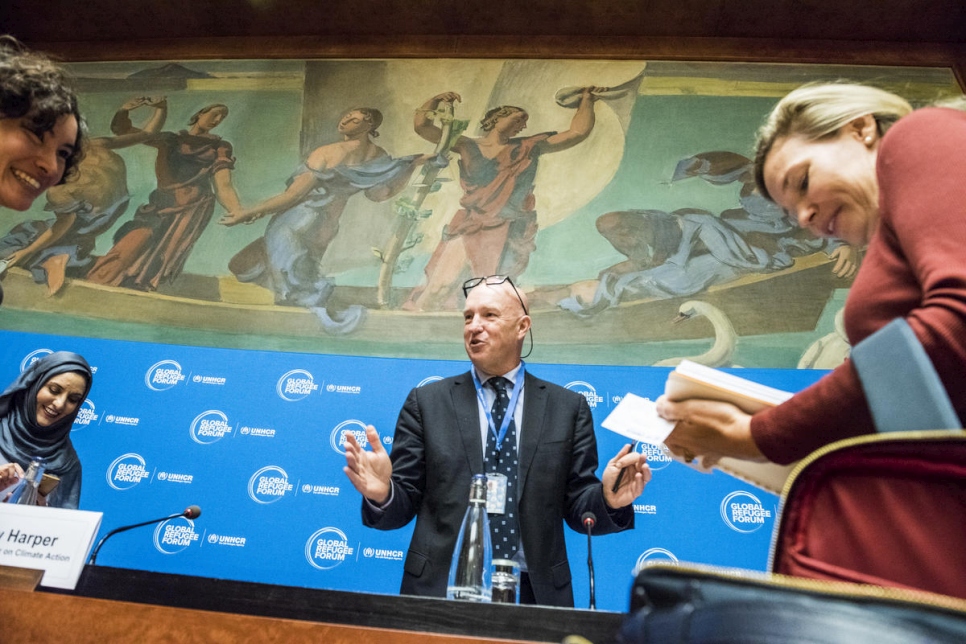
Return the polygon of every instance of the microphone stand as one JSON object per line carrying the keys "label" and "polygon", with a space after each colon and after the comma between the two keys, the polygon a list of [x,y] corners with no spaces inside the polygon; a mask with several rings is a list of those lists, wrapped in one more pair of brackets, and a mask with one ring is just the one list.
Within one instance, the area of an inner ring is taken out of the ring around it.
{"label": "microphone stand", "polygon": [[592,611],[596,609],[595,586],[595,577],[593,560],[592,555],[592,530],[596,522],[596,518],[593,513],[588,512],[583,515],[582,520],[587,532],[588,548],[588,556],[587,561],[589,576],[589,607]]}
{"label": "microphone stand", "polygon": [[[100,540],[93,550],[89,560],[90,565],[96,565],[96,559],[100,549],[107,539],[116,534],[129,530],[151,524],[158,523],[168,520],[191,515],[197,516],[193,511],[193,507],[180,512],[161,518],[147,521],[131,525],[123,526],[110,531]],[[200,514],[200,509],[197,513]]]}

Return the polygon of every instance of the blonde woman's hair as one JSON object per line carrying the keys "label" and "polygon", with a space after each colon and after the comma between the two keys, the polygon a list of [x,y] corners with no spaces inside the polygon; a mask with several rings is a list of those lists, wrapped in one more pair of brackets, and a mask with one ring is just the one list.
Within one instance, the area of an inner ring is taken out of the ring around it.
{"label": "blonde woman's hair", "polygon": [[859,117],[870,115],[875,119],[880,137],[896,121],[913,111],[913,107],[904,99],[892,93],[870,86],[845,83],[807,84],[786,95],[774,108],[758,131],[754,164],[754,175],[756,184],[762,195],[771,200],[764,183],[764,163],[776,140],[791,136],[801,136],[810,141],[832,136],[844,126]]}

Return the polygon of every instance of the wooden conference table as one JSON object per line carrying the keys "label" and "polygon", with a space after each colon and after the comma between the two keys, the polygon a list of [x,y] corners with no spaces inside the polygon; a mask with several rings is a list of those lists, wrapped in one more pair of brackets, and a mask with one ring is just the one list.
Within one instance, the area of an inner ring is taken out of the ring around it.
{"label": "wooden conference table", "polygon": [[568,635],[581,635],[595,644],[612,643],[626,615],[612,612],[495,604],[472,604],[436,599],[313,589],[215,579],[87,565],[74,592],[40,588],[31,592],[29,582],[0,584],[0,620],[4,641],[120,642],[310,642],[369,644],[433,644],[437,642],[470,643],[507,641],[560,642]]}

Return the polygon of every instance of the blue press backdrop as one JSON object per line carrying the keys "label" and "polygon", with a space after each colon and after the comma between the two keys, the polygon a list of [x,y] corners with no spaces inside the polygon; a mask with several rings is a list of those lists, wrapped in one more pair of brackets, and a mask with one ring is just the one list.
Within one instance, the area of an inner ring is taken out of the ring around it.
{"label": "blue press backdrop", "polygon": [[[197,503],[204,512],[198,520],[177,519],[117,535],[107,542],[97,559],[100,565],[296,586],[396,594],[412,527],[385,533],[361,525],[360,498],[343,474],[345,432],[355,432],[361,441],[364,424],[374,424],[389,450],[397,414],[410,388],[467,370],[468,362],[393,359],[234,350],[4,332],[0,383],[10,383],[32,360],[50,351],[69,350],[84,355],[96,371],[93,387],[71,435],[84,467],[81,508],[105,513],[98,539],[112,528],[178,512]],[[672,461],[657,450],[647,452],[655,476],[635,505],[636,529],[593,540],[598,609],[626,611],[634,568],[645,559],[677,560],[764,570],[779,499],[720,472],[704,475]],[[600,423],[627,391],[653,399],[662,393],[668,368],[531,364],[531,373],[583,393],[593,407],[601,464],[617,452],[627,440],[600,427]],[[814,382],[823,372],[804,370],[742,369],[741,376],[794,392]],[[567,531],[577,608],[589,606],[585,535]]]}

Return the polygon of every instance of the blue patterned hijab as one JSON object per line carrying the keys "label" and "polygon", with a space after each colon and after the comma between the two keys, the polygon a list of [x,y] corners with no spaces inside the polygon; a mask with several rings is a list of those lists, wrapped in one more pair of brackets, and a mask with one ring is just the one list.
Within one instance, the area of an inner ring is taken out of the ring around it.
{"label": "blue patterned hijab", "polygon": [[81,405],[73,413],[46,427],[36,424],[37,395],[41,388],[51,377],[68,372],[77,372],[86,379],[85,400],[90,390],[93,374],[86,360],[80,355],[69,352],[55,352],[33,363],[0,395],[0,453],[9,462],[20,463],[25,469],[34,456],[43,456],[47,462],[46,471],[57,475],[76,465],[78,458],[70,439],[71,429]]}

